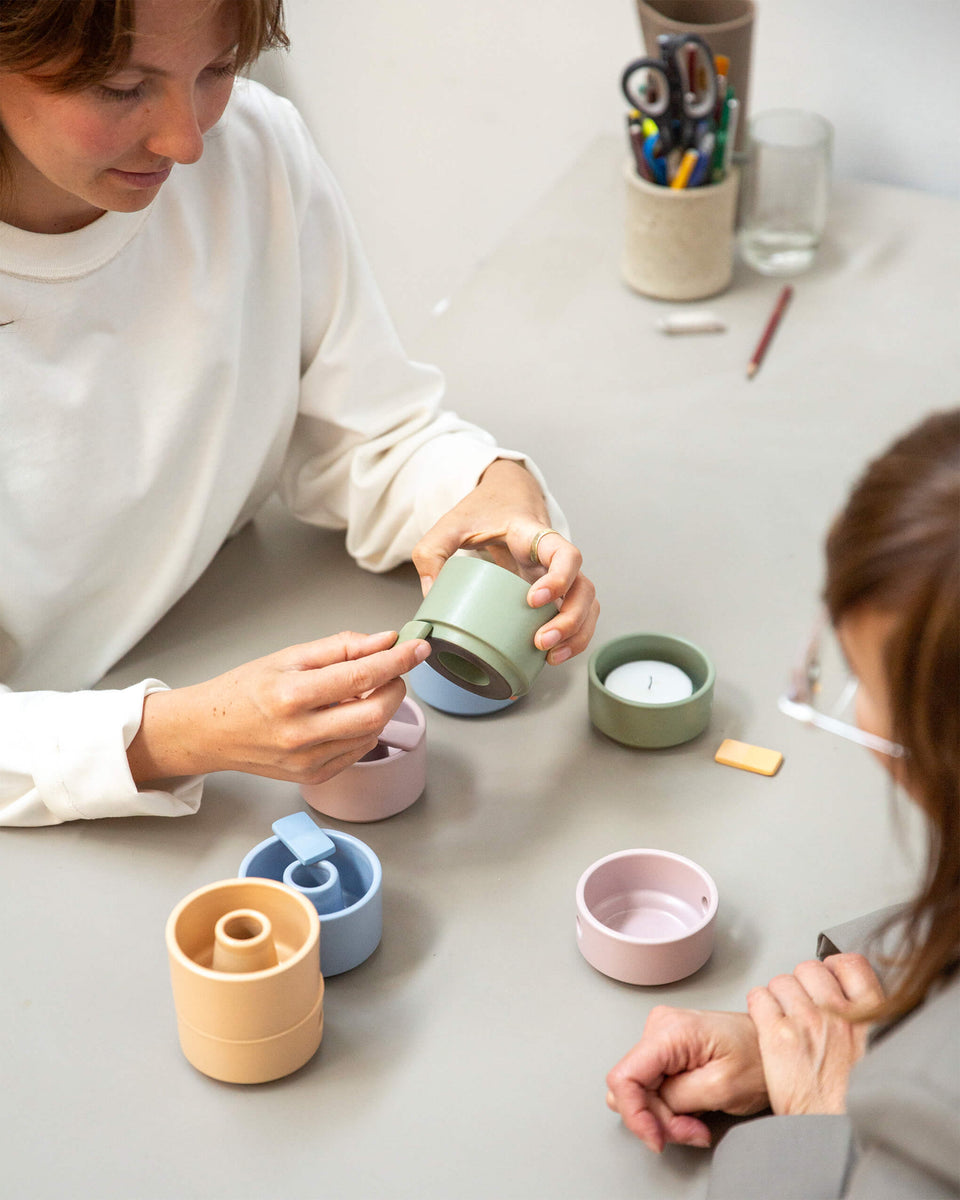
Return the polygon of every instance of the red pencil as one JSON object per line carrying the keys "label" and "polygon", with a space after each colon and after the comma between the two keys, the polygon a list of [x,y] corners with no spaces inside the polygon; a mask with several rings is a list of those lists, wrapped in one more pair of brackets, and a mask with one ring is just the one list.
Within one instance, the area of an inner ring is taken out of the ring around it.
{"label": "red pencil", "polygon": [[752,378],[760,367],[770,342],[778,326],[784,312],[793,294],[793,289],[791,285],[785,285],[782,290],[757,346],[747,368],[747,377]]}

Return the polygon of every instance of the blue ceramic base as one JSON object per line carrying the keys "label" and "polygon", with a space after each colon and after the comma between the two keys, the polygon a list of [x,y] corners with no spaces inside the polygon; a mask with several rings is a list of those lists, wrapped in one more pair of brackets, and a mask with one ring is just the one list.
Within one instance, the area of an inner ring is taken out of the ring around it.
{"label": "blue ceramic base", "polygon": [[382,935],[382,869],[378,857],[366,844],[348,834],[329,829],[324,829],[336,848],[335,853],[314,867],[304,867],[278,837],[271,837],[258,844],[244,858],[238,873],[241,878],[253,877],[277,880],[306,897],[317,908],[321,926],[320,947],[321,973],[326,977],[349,971],[367,959],[378,946]]}
{"label": "blue ceramic base", "polygon": [[415,667],[406,677],[417,697],[437,710],[455,715],[472,716],[489,714],[508,707],[515,702],[515,698],[496,700],[477,695],[460,687],[441,675],[426,662]]}

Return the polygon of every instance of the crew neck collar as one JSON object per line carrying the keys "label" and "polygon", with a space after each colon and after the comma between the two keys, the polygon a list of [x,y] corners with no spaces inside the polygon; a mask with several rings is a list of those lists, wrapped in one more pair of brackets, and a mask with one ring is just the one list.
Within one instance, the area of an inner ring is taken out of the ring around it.
{"label": "crew neck collar", "polygon": [[28,279],[53,282],[78,278],[91,273],[109,262],[136,234],[147,218],[156,200],[144,209],[130,213],[108,211],[85,227],[69,233],[49,234],[31,232],[0,222],[0,273]]}

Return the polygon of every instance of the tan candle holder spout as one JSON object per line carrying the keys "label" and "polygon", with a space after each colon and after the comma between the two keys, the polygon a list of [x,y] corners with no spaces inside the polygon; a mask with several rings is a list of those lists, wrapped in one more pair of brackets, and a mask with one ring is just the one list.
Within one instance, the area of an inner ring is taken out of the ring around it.
{"label": "tan candle holder spout", "polygon": [[279,964],[273,936],[272,925],[266,914],[250,909],[238,909],[224,915],[217,921],[214,931],[214,946],[211,966],[213,970],[223,972],[246,973],[268,969]]}

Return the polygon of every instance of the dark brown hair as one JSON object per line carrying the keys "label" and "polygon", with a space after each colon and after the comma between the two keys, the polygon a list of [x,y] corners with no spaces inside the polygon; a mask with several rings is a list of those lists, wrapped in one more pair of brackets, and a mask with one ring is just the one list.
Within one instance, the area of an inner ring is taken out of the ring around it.
{"label": "dark brown hair", "polygon": [[[131,51],[135,26],[135,0],[2,0],[0,7],[0,72],[33,72],[56,62],[58,68],[50,77],[50,86],[58,90],[78,90],[108,77],[121,68]],[[283,0],[208,0],[212,7],[227,3],[234,8],[238,23],[237,70],[247,68],[266,48],[288,46],[283,20]]]}
{"label": "dark brown hair", "polygon": [[921,1002],[934,982],[956,967],[960,958],[960,409],[931,414],[868,466],[831,529],[826,546],[827,569],[825,600],[834,626],[859,606],[866,605],[894,615],[895,623],[883,655],[892,711],[892,738],[906,749],[900,774],[928,818],[927,862],[919,893],[902,915],[903,953],[898,958],[894,989],[883,1005],[866,1015],[871,1019],[897,1017]]}
{"label": "dark brown hair", "polygon": [[[135,28],[135,0],[0,0],[0,72],[24,73],[54,67],[43,73],[44,85],[55,91],[77,91],[99,82],[120,70],[132,51]],[[283,0],[207,0],[209,7],[230,4],[236,13],[238,33],[236,68],[238,72],[250,66],[264,50],[275,47],[286,48],[289,44],[283,22]],[[0,187],[11,182],[0,142]]]}

